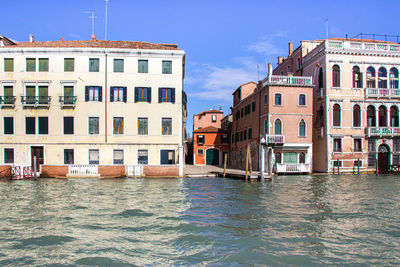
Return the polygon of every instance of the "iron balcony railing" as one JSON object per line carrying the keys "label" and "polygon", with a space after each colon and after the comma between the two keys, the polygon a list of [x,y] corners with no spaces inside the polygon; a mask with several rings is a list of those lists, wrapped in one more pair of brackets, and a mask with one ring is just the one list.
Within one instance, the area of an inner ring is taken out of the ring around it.
{"label": "iron balcony railing", "polygon": [[263,82],[263,86],[270,85],[280,85],[299,86],[312,86],[312,77],[308,77],[290,76],[286,76],[270,75],[272,76],[268,76],[261,82]]}
{"label": "iron balcony railing", "polygon": [[308,173],[311,171],[310,164],[306,163],[276,163],[276,173]]}
{"label": "iron balcony railing", "polygon": [[75,107],[76,101],[77,101],[77,97],[75,96],[59,96],[59,101],[61,105],[62,109],[64,107]]}
{"label": "iron balcony railing", "polygon": [[49,96],[21,96],[21,104],[27,107],[49,107],[50,105],[51,97]]}
{"label": "iron balcony railing", "polygon": [[4,107],[14,107],[15,105],[16,97],[14,96],[0,96],[0,105]]}
{"label": "iron balcony railing", "polygon": [[284,144],[284,135],[266,135],[265,138],[266,144],[269,145],[280,145]]}
{"label": "iron balcony railing", "polygon": [[368,127],[366,128],[367,136],[369,137],[373,137],[392,136],[390,137],[396,136],[400,136],[400,127]]}
{"label": "iron balcony railing", "polygon": [[400,89],[379,88],[378,88],[366,88],[365,94],[366,92],[366,97],[383,98],[400,98]]}

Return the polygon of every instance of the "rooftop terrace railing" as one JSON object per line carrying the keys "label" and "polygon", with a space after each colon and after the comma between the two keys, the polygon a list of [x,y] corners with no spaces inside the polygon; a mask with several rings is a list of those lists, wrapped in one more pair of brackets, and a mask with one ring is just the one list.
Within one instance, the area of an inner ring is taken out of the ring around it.
{"label": "rooftop terrace railing", "polygon": [[312,77],[289,76],[284,76],[272,75],[271,76],[267,76],[262,82],[263,82],[263,86],[270,85],[279,85],[300,86],[312,86]]}

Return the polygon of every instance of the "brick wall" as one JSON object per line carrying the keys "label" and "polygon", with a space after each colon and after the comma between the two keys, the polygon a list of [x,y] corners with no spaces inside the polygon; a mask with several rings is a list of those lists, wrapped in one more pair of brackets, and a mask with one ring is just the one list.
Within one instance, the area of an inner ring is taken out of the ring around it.
{"label": "brick wall", "polygon": [[68,166],[56,166],[42,165],[41,168],[41,177],[66,177],[66,176],[68,172]]}
{"label": "brick wall", "polygon": [[174,177],[178,177],[179,175],[179,167],[177,166],[144,166],[143,171],[144,176],[147,177],[167,177],[165,176]]}
{"label": "brick wall", "polygon": [[98,171],[101,177],[126,177],[125,166],[121,165],[122,166],[98,166]]}
{"label": "brick wall", "polygon": [[10,175],[10,171],[11,167],[10,165],[3,165],[1,166],[0,167],[0,178],[2,178],[6,177]]}

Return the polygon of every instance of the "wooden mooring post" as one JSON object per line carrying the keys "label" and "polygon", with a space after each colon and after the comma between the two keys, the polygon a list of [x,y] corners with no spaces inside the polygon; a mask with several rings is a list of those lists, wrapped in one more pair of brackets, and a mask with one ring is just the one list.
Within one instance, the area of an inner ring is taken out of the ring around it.
{"label": "wooden mooring post", "polygon": [[224,158],[224,169],[223,178],[227,177],[226,176],[226,172],[227,162],[227,153],[225,153]]}
{"label": "wooden mooring post", "polygon": [[337,174],[340,175],[340,162],[338,158],[337,161]]}
{"label": "wooden mooring post", "polygon": [[250,148],[248,144],[246,154],[246,169],[245,176],[245,180],[248,181],[248,177],[249,163],[249,156]]}

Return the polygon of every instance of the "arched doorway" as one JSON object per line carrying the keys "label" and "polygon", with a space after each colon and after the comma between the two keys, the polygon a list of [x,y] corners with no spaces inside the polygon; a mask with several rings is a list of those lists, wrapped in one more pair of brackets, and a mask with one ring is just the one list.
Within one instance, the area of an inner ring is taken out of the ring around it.
{"label": "arched doorway", "polygon": [[381,173],[388,173],[390,165],[389,159],[390,157],[390,151],[389,147],[385,144],[383,144],[379,146],[378,151],[378,172]]}
{"label": "arched doorway", "polygon": [[219,153],[218,149],[213,148],[206,150],[206,165],[219,165]]}

